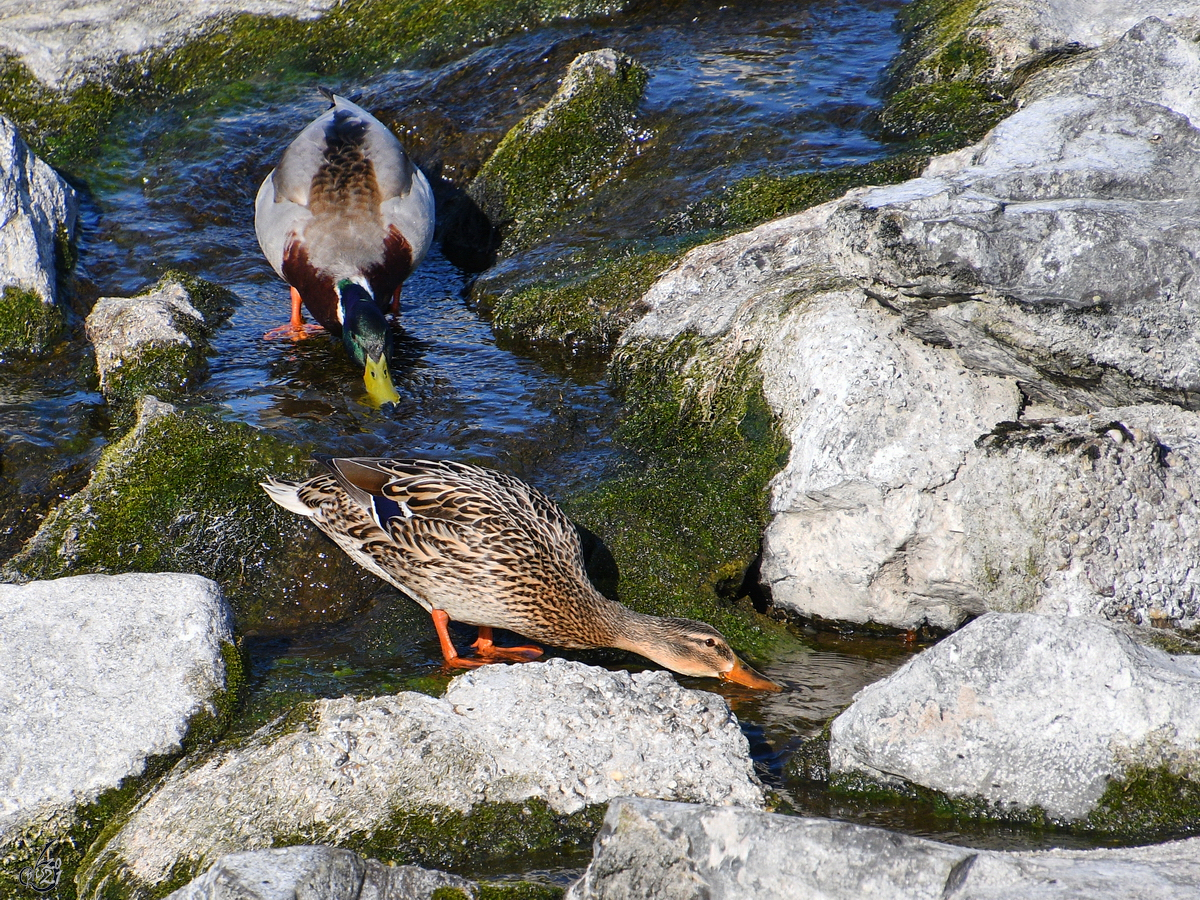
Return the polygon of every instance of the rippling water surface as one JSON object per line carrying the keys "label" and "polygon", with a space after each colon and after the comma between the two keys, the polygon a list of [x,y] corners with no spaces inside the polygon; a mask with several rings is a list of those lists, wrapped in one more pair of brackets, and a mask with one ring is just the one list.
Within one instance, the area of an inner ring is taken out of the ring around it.
{"label": "rippling water surface", "polygon": [[[436,248],[404,288],[396,373],[399,407],[387,416],[361,404],[362,387],[338,344],[326,339],[264,342],[260,336],[288,316],[287,290],[262,258],[253,233],[253,196],[289,138],[325,107],[312,85],[267,85],[200,110],[165,109],[126,125],[89,170],[70,173],[83,190],[77,305],[142,289],[168,268],[182,268],[233,289],[241,304],[215,337],[209,377],[197,397],[231,417],[332,454],[453,456],[499,467],[560,495],[601,479],[619,452],[610,439],[616,410],[599,361],[516,353],[496,345],[488,325],[465,301],[470,275],[444,259]],[[527,276],[569,270],[576,253],[646,238],[665,219],[740,177],[765,170],[788,172],[869,161],[887,153],[866,131],[881,73],[898,48],[894,2],[730,3],[673,3],[637,17],[567,23],[517,36],[434,69],[386,71],[360,84],[332,84],[391,123],[427,172],[461,186],[470,179],[507,128],[546,101],[577,53],[610,45],[639,59],[652,73],[639,125],[641,139],[621,178],[580,210],[576,227],[515,262]],[[50,360],[0,369],[0,489],[17,498],[0,513],[0,554],[11,555],[57,498],[81,487],[111,427],[84,340],[79,335]],[[428,615],[382,584],[371,609],[351,621],[252,639],[252,721],[261,721],[302,695],[336,696],[445,681]],[[726,692],[748,728],[763,777],[799,811],[862,816],[833,806],[826,795],[787,794],[782,766],[797,744],[850,702],[853,692],[896,669],[913,651],[897,640],[846,639],[798,632],[768,672],[789,690],[766,699]],[[1002,845],[1033,840],[1002,835],[960,835],[898,814],[880,819],[919,833]]]}

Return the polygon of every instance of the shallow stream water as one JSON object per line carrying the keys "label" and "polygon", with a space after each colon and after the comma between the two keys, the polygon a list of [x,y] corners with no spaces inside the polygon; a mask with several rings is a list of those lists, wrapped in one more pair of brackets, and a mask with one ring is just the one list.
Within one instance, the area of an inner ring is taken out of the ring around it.
{"label": "shallow stream water", "polygon": [[[241,303],[216,336],[209,376],[196,397],[228,416],[330,454],[453,456],[503,469],[560,496],[603,478],[621,452],[610,438],[617,408],[604,380],[603,361],[497,347],[489,326],[465,301],[471,277],[434,250],[405,286],[395,375],[401,402],[389,415],[367,408],[340,346],[328,339],[264,342],[261,335],[287,318],[287,291],[261,256],[253,231],[253,196],[289,138],[325,107],[313,85],[283,81],[197,108],[164,108],[123,126],[91,167],[69,174],[83,191],[76,305],[140,290],[169,268],[182,268],[233,289]],[[765,170],[792,172],[869,161],[889,152],[868,131],[880,77],[900,45],[893,24],[898,2],[818,0],[807,4],[676,2],[639,16],[574,22],[519,35],[434,69],[385,71],[364,82],[328,85],[360,101],[395,128],[423,168],[460,186],[468,181],[506,130],[549,98],[571,59],[581,51],[611,46],[633,55],[651,70],[637,152],[616,184],[580,213],[576,227],[516,261],[527,276],[568,272],[576,254],[644,239],[665,219],[744,175]],[[0,518],[0,554],[12,554],[56,498],[81,487],[111,428],[84,341],[80,335],[48,361],[0,368],[0,489],[20,499],[5,505]],[[793,809],[881,822],[916,833],[991,846],[1033,846],[1062,839],[1001,830],[963,834],[904,811],[866,811],[840,807],[823,794],[789,794],[782,780],[782,764],[801,739],[814,735],[861,687],[891,672],[914,651],[896,638],[847,638],[794,630],[793,639],[767,670],[789,690],[767,699],[728,694],[747,728],[763,777]],[[299,697],[396,690],[424,678],[445,680],[429,616],[382,583],[371,608],[351,621],[249,639],[253,681],[249,721],[261,721]]]}

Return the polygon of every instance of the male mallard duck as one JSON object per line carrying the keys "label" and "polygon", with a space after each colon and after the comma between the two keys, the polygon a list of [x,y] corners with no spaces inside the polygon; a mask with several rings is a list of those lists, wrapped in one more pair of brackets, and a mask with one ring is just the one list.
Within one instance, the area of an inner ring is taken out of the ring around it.
{"label": "male mallard duck", "polygon": [[325,91],[333,106],[304,129],[285,150],[276,168],[265,178],[256,198],[255,229],[261,248],[275,271],[291,286],[291,322],[267,335],[289,332],[298,338],[306,333],[300,304],[329,332],[341,336],[350,356],[363,368],[368,394],[377,403],[399,401],[388,370],[391,340],[384,312],[398,313],[400,286],[429,250],[434,226],[434,201],[429,183],[408,157],[397,139],[384,125],[359,106]]}
{"label": "male mallard duck", "polygon": [[[586,577],[581,544],[574,526],[554,502],[533,487],[501,473],[457,462],[321,457],[329,472],[300,483],[271,479],[261,485],[278,505],[312,520],[357,563],[404,591],[432,614],[447,666],[474,667],[498,659],[527,660],[542,654],[536,647],[500,648],[492,643],[492,628],[504,628],[546,644],[569,648],[616,648],[636,652],[673,671],[688,675],[716,677],[761,690],[781,690],[740,661],[718,630],[698,621],[642,615],[602,596]],[[450,619],[479,627],[478,658],[459,657],[446,630]]]}

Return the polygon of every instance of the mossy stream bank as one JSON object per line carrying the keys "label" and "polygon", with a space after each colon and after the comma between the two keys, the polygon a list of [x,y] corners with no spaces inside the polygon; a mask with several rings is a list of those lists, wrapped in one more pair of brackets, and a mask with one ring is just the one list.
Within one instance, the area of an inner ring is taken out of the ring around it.
{"label": "mossy stream bank", "polygon": [[[207,380],[186,392],[178,431],[143,458],[121,453],[126,428],[98,394],[77,321],[54,359],[4,371],[2,478],[21,487],[0,511],[13,556],[48,507],[118,468],[137,472],[133,514],[91,504],[92,527],[119,538],[103,548],[79,530],[66,557],[29,551],[9,564],[27,576],[91,570],[187,568],[217,577],[238,609],[249,687],[232,727],[235,740],[305,699],[417,688],[436,693],[447,681],[428,620],[415,605],[357,571],[314,533],[275,511],[255,487],[263,473],[304,474],[308,453],[452,456],[501,468],[547,489],[595,537],[596,581],[624,601],[647,611],[707,618],[791,690],[785,699],[728,694],[746,725],[763,778],[796,811],[827,811],[937,836],[1002,846],[1071,843],[1072,837],[972,827],[896,805],[855,803],[788,784],[784,763],[860,686],[887,673],[913,651],[899,636],[841,639],[771,621],[755,588],[754,564],[766,511],[765,487],[787,453],[747,358],[721,372],[720,391],[680,367],[705,349],[690,338],[671,348],[629,348],[609,366],[607,358],[646,286],[694,243],[829,199],[853,185],[910,178],[947,125],[892,130],[914,144],[885,144],[872,123],[880,107],[874,88],[897,47],[892,5],[777,8],[777,4],[571,5],[581,20],[535,11],[502,26],[475,9],[434,47],[404,37],[381,15],[354,51],[332,60],[318,48],[352,22],[357,6],[344,6],[324,25],[240,19],[222,23],[205,41],[151,59],[147,93],[121,81],[78,90],[68,109],[36,91],[22,120],[35,143],[86,189],[73,306],[81,313],[99,296],[133,294],[178,267],[233,291],[237,306],[211,340]],[[612,47],[646,72],[611,166],[572,193],[567,213],[519,236],[483,277],[436,250],[405,288],[395,376],[402,402],[389,414],[369,410],[332,342],[264,343],[260,336],[286,316],[286,292],[263,261],[253,238],[250,199],[285,141],[322,107],[309,84],[315,76],[373,109],[398,132],[436,182],[441,203],[461,197],[509,129],[547,102],[577,54]],[[532,815],[493,856],[422,842],[420,822],[363,844],[364,853],[425,862],[485,876],[579,867],[599,818],[594,809],[577,824]],[[637,669],[641,661],[615,653],[577,654],[591,662]],[[456,833],[491,834],[497,821],[441,823]],[[30,85],[24,73],[9,69],[7,103]]]}

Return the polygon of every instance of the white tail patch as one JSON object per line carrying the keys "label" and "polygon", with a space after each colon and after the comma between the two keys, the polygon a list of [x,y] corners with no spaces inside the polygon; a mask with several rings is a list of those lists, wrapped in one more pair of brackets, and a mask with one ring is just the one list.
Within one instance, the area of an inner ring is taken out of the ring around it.
{"label": "white tail patch", "polygon": [[290,482],[278,481],[268,476],[269,481],[259,483],[273,501],[285,509],[305,517],[310,517],[314,514],[315,510],[302,502],[298,497],[298,485]]}

